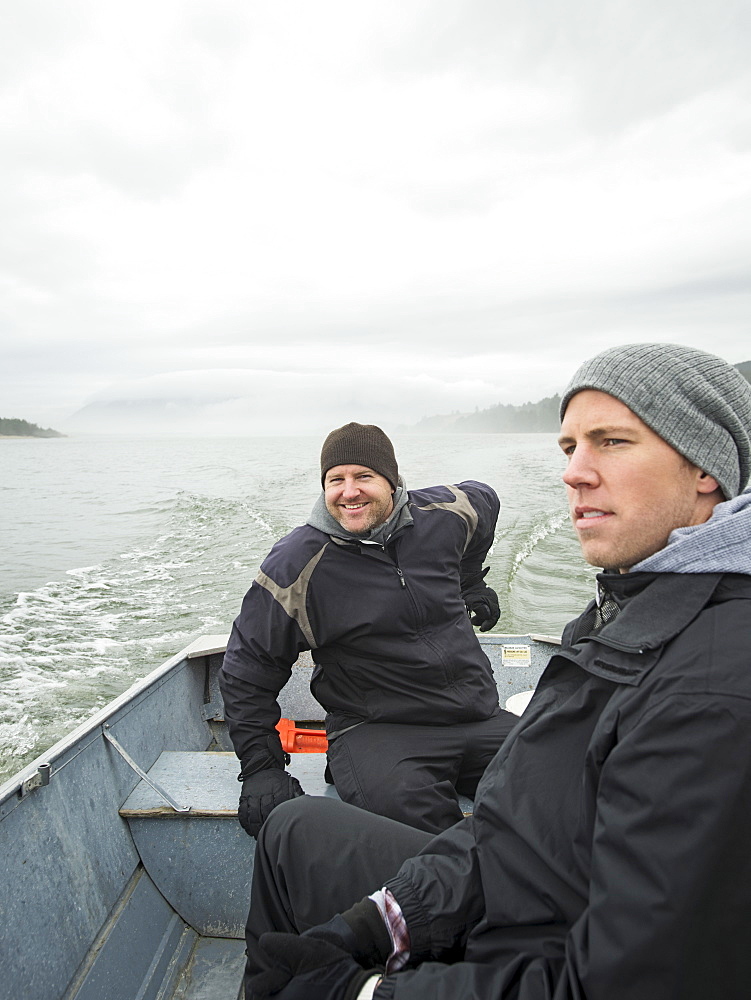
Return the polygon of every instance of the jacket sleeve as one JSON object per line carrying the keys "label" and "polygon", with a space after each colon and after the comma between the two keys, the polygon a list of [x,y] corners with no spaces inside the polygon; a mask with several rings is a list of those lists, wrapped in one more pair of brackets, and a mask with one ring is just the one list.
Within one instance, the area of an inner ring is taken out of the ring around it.
{"label": "jacket sleeve", "polygon": [[471,481],[460,483],[458,488],[465,492],[477,517],[477,523],[471,538],[462,558],[460,571],[462,592],[482,581],[483,563],[493,542],[498,517],[500,510],[500,501],[495,491],[487,484]]}
{"label": "jacket sleeve", "polygon": [[[564,937],[559,954],[525,954],[523,944],[511,958],[481,963],[454,960],[446,950],[445,920],[456,920],[455,945],[465,937],[460,922],[477,916],[451,910],[450,899],[445,917],[433,909],[437,899],[429,872],[415,870],[420,858],[408,862],[392,888],[417,942],[419,967],[387,977],[376,993],[377,998],[452,1000],[458,996],[512,1000],[607,1000],[627,996],[705,1000],[709,996],[745,996],[751,979],[751,952],[745,942],[748,909],[747,888],[751,881],[751,707],[738,697],[671,695],[652,708],[611,752],[601,774],[596,797],[589,896],[582,913]],[[524,939],[523,927],[507,928],[506,943]],[[485,886],[485,892],[503,892],[502,885]],[[460,900],[466,893],[452,884],[452,890]],[[424,864],[433,868],[437,862],[426,854]]]}
{"label": "jacket sleeve", "polygon": [[240,613],[233,626],[219,677],[224,704],[224,712],[235,751],[242,764],[259,751],[268,750],[281,762],[283,758],[280,740],[275,728],[281,714],[277,696],[290,677],[292,667],[300,652],[310,647],[297,623],[290,617],[267,590],[254,582],[244,599]]}
{"label": "jacket sleeve", "polygon": [[434,958],[445,958],[461,954],[469,933],[484,914],[484,898],[475,842],[473,817],[469,816],[431,840],[420,854],[404,863],[395,878],[386,885],[398,901],[409,929],[411,961],[419,962]]}

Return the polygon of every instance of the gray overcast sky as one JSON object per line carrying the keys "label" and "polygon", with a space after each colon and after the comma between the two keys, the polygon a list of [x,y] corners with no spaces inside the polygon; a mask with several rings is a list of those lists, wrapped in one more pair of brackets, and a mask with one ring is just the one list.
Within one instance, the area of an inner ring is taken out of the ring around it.
{"label": "gray overcast sky", "polygon": [[170,399],[190,430],[189,410],[209,428],[302,431],[349,419],[374,420],[388,427],[427,414],[539,399],[560,389],[580,361],[608,345],[641,340],[672,340],[714,351],[733,363],[751,359],[751,29],[746,0],[619,0],[129,0],[26,0],[0,8],[0,414],[59,426],[87,403]]}

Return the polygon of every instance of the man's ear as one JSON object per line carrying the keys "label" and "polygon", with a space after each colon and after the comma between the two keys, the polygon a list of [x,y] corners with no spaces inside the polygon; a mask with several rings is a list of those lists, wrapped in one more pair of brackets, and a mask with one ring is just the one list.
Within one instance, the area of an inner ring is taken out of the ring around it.
{"label": "man's ear", "polygon": [[697,479],[697,492],[704,494],[710,494],[720,489],[719,485],[716,479],[707,473],[701,470],[697,470],[698,474]]}

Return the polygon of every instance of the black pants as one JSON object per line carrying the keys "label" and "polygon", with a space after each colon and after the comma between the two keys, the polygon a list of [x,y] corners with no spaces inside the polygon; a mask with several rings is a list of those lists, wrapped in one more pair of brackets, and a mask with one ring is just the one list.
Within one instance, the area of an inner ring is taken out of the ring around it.
{"label": "black pants", "polygon": [[445,726],[415,725],[364,723],[336,738],[329,745],[328,760],[331,776],[342,800],[364,809],[431,833],[438,833],[454,824],[463,817],[457,799],[457,793],[474,796],[477,785],[488,764],[518,720],[517,716],[503,710],[497,715],[483,721]]}
{"label": "black pants", "polygon": [[427,833],[329,798],[306,795],[282,804],[275,809],[263,825],[259,834],[254,864],[250,910],[246,927],[247,961],[246,976],[259,971],[257,940],[266,931],[301,932],[327,920],[383,886],[386,881],[397,873],[403,861],[417,854],[432,838]]}

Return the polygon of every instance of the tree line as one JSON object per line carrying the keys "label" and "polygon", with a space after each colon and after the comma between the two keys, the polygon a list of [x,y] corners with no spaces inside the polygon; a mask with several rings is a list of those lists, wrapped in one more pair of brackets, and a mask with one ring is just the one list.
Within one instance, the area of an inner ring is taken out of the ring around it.
{"label": "tree line", "polygon": [[[561,396],[557,394],[535,402],[530,402],[519,405],[499,404],[470,413],[455,412],[451,414],[425,417],[415,424],[399,430],[415,433],[454,432],[481,433],[491,433],[558,432],[560,424],[559,413]],[[751,384],[751,360],[734,366]]]}
{"label": "tree line", "polygon": [[35,424],[19,418],[0,418],[0,436],[5,436],[40,437],[44,438],[57,437],[63,437],[66,436],[50,428],[42,428]]}

